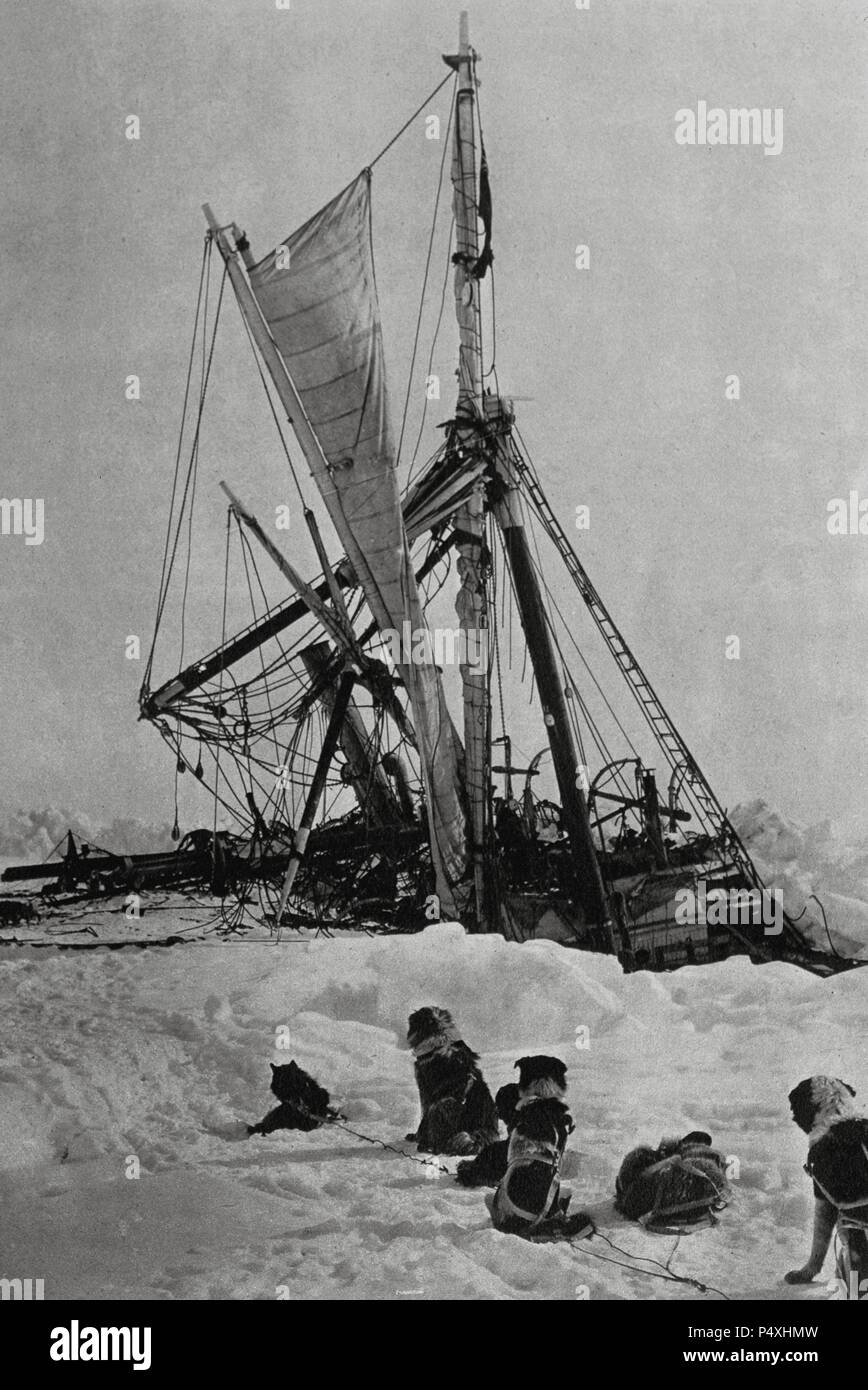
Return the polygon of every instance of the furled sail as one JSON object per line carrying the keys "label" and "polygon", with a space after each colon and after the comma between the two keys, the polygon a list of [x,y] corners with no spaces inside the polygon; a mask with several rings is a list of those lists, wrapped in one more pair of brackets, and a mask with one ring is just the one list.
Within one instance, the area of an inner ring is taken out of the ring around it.
{"label": "furled sail", "polygon": [[[425,626],[402,516],[397,484],[395,451],[388,408],[381,329],[370,230],[370,171],[364,171],[354,182],[249,272],[250,284],[322,450],[322,461],[313,465],[314,478],[381,632],[405,633],[408,622],[414,635]],[[431,660],[411,661],[399,667],[412,704],[426,795],[437,889],[444,913],[459,915],[466,907],[467,839],[461,771],[462,750],[448,713],[438,671]]]}

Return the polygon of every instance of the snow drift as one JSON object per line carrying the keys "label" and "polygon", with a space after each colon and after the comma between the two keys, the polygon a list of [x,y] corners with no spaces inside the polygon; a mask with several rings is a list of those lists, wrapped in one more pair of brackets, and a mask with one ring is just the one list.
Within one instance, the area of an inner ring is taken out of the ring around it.
{"label": "snow drift", "polygon": [[47,1297],[471,1299],[703,1297],[697,1290],[604,1263],[615,1254],[599,1238],[586,1247],[531,1245],[493,1231],[482,1192],[464,1190],[436,1170],[334,1128],[246,1140],[244,1125],[270,1108],[268,1064],[294,1058],[328,1087],[354,1131],[399,1147],[417,1120],[417,1101],[404,1035],[408,1012],[429,1002],[449,1006],[494,1088],[514,1078],[514,1059],[532,1051],[558,1054],[569,1066],[574,1204],[587,1207],[608,1237],[633,1254],[666,1260],[674,1239],[646,1234],[613,1213],[611,1198],[617,1165],[629,1146],[704,1127],[735,1162],[735,1199],[718,1226],[682,1239],[671,1268],[737,1297],[799,1300],[831,1296],[822,1283],[802,1290],[782,1284],[783,1273],[804,1259],[811,1204],[802,1137],[789,1120],[786,1093],[796,1081],[819,1070],[842,1076],[868,1095],[868,1068],[861,1043],[867,982],[861,970],[826,982],[782,964],[753,968],[744,958],[667,975],[622,975],[616,962],[540,942],[519,946],[446,924],[412,937],[189,945],[165,951],[62,953],[21,949],[4,957],[0,1042],[0,1198],[4,1202],[3,1276],[44,1277]]}

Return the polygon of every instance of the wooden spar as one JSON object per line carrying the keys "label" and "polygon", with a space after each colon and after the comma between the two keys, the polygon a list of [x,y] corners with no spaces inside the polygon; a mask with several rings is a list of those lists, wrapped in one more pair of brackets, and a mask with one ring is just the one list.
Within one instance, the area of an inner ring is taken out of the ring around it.
{"label": "wooden spar", "polygon": [[269,538],[256,518],[233,493],[224,480],[219,485],[228,498],[234,513],[256,536],[266,551],[306,604],[310,611],[339,645],[355,657],[359,655],[354,635],[346,630],[340,616],[333,613],[321,599],[314,588],[306,583]]}
{"label": "wooden spar", "polygon": [[337,748],[355,681],[355,673],[345,670],[341,675],[330,718],[299,825],[294,834],[293,845],[282,888],[275,922],[279,927],[292,887],[305,854],[311,830],[326,783],[329,768]]}
{"label": "wooden spar", "polygon": [[414,747],[418,747],[415,731],[393,688],[372,678],[379,665],[364,653],[352,629],[345,628],[339,616],[335,615],[322,600],[316,590],[306,583],[269,538],[256,518],[237,498],[225,482],[221,481],[220,486],[229,499],[234,512],[259,540],[266,552],[297,591],[307,607],[337,644],[357,666],[357,678],[371,689],[395,722],[400,731]]}
{"label": "wooden spar", "polygon": [[[330,591],[333,599],[338,595],[337,613],[333,614],[314,589],[303,580],[268,537],[255,517],[235,496],[224,481],[219,484],[229,499],[233,511],[254,534],[308,607],[347,657],[364,663],[364,657],[348,624],[348,617],[337,583]],[[401,819],[394,796],[382,769],[373,769],[368,758],[366,732],[360,716],[348,697],[346,710],[337,734],[351,766],[359,770],[354,780],[363,810],[367,794],[377,824],[395,824]],[[302,658],[310,674],[321,676],[326,663],[322,656],[327,647],[321,642],[302,652]],[[338,704],[339,687],[327,687],[323,692],[323,702],[333,717]],[[314,519],[314,531],[318,552],[327,574],[331,574]]]}
{"label": "wooden spar", "polygon": [[[311,612],[305,600],[295,599],[254,624],[201,660],[193,663],[153,692],[143,692],[141,703],[141,718],[156,718],[170,709],[177,700],[205,684],[214,676],[229,668]],[[323,601],[329,597],[329,586],[324,582],[313,590]]]}
{"label": "wooden spar", "polygon": [[[255,623],[202,659],[186,667],[180,673],[153,692],[144,692],[141,704],[143,718],[156,718],[172,705],[177,699],[200,687],[221,671],[228,669],[264,643],[301,619],[310,611],[304,600],[296,599]],[[451,536],[434,546],[416,574],[417,583],[422,581],[452,548]],[[339,587],[351,587],[354,581],[339,562],[334,576]],[[330,586],[324,581],[313,589],[319,598],[325,600],[330,597]],[[359,636],[359,645],[363,647],[376,631],[376,623]]]}
{"label": "wooden spar", "polygon": [[305,520],[316,550],[319,561],[322,567],[332,604],[337,615],[348,631],[352,631],[352,626],[340,586],[329,561],[314,512],[308,506],[304,510]]}
{"label": "wooden spar", "polygon": [[[455,605],[460,627],[465,760],[464,776],[469,814],[477,930],[496,929],[495,906],[487,885],[486,860],[490,766],[490,714],[488,684],[481,650],[488,624],[486,598],[480,563],[485,527],[483,485],[480,480],[455,518],[460,586]],[[456,241],[454,285],[455,309],[459,332],[459,389],[453,442],[472,460],[479,446],[478,425],[482,418],[482,374],[480,286],[473,273],[479,254],[475,118],[476,56],[470,44],[467,11],[461,13],[458,57],[444,60],[458,71],[452,173]],[[475,666],[467,660],[473,653]]]}
{"label": "wooden spar", "polygon": [[[346,759],[350,777],[360,807],[373,824],[379,826],[398,825],[403,822],[402,813],[383,766],[371,755],[371,740],[355,700],[350,698],[339,734],[340,744]],[[329,716],[333,713],[337,697],[338,681],[336,676],[329,677],[332,651],[326,642],[315,642],[303,649],[300,654],[305,666],[320,692],[320,699]]]}
{"label": "wooden spar", "polygon": [[497,473],[502,486],[502,494],[494,503],[494,514],[502,535],[515,598],[533,667],[543,711],[558,784],[564,825],[568,835],[576,875],[578,899],[589,927],[605,927],[609,949],[616,954],[613,928],[599,865],[594,848],[590,823],[564,689],[552,642],[538,579],[526,533],[517,482],[505,446],[498,448]]}

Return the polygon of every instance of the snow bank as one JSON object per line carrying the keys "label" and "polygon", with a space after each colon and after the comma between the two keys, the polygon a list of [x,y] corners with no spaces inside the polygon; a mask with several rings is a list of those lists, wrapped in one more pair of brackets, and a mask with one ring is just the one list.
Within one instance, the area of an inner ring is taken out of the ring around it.
{"label": "snow bank", "polygon": [[466,1192],[445,1175],[337,1129],[246,1140],[243,1124],[270,1108],[268,1063],[296,1059],[319,1078],[359,1132],[399,1147],[418,1119],[415,1089],[404,1037],[407,1013],[425,1002],[449,1006],[494,1088],[514,1077],[513,1061],[527,1052],[548,1051],[567,1061],[574,1118],[574,1203],[588,1207],[611,1238],[632,1252],[666,1258],[673,1242],[625,1223],[611,1210],[613,1179],[623,1153],[637,1142],[704,1126],[737,1162],[736,1199],[717,1227],[682,1240],[672,1268],[740,1297],[828,1298],[825,1288],[789,1289],[780,1277],[804,1257],[810,1206],[802,1137],[789,1120],[786,1096],[794,1082],[818,1070],[840,1075],[868,1095],[868,1065],[861,1044],[867,985],[862,971],[824,982],[785,965],[753,967],[742,958],[667,975],[622,975],[616,962],[540,942],[517,947],[498,938],[469,938],[453,923],[411,937],[194,945],[161,951],[68,954],[22,949],[3,957],[0,1020],[0,1198],[4,1202],[3,1273],[45,1277],[47,1297],[312,1298],[572,1298],[586,1285],[591,1298],[700,1297],[690,1287],[664,1283],[601,1262],[609,1247],[531,1246],[492,1230],[482,1192]]}

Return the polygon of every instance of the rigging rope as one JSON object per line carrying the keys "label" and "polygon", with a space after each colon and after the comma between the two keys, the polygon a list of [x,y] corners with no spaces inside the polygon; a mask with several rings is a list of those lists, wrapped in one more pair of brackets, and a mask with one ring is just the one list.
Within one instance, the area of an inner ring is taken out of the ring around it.
{"label": "rigging rope", "polygon": [[[400,463],[403,443],[420,334],[437,224],[446,158],[448,152],[455,102],[454,92],[450,103],[448,124],[443,144],[435,201],[417,317],[401,425],[396,455],[396,468]],[[457,73],[455,79],[457,86]]]}
{"label": "rigging rope", "polygon": [[455,73],[449,72],[427,97],[393,137],[366,166],[369,170],[373,168],[393,146],[425,108],[448,82],[453,79]]}
{"label": "rigging rope", "polygon": [[815,893],[811,893],[805,901],[805,905],[800,913],[791,919],[793,922],[797,922],[807,913],[807,903],[812,900],[816,902],[822,914],[825,929],[830,948],[834,955],[841,959],[845,959],[834,945],[829,928],[825,909],[824,905]]}
{"label": "rigging rope", "polygon": [[368,1143],[379,1146],[385,1150],[406,1158],[428,1169],[433,1169],[448,1176],[453,1176],[450,1170],[443,1165],[429,1162],[379,1139],[368,1136],[352,1129],[346,1124],[337,1119],[331,1119],[328,1123]]}
{"label": "rigging rope", "polygon": [[[537,559],[541,583],[545,593],[547,609],[553,607],[568,637],[620,733],[633,754],[638,758],[638,752],[629,735],[619,719],[582,651],[571,632],[562,612],[547,583],[539,552],[535,528],[531,525],[531,534]],[[611,761],[611,753],[601,733],[575,683],[570,676],[570,686],[574,691],[582,708],[598,747],[605,761]],[[551,636],[563,664],[563,655],[554,627],[550,611],[547,611],[547,620]],[[539,516],[534,509],[533,516]]]}
{"label": "rigging rope", "polygon": [[[706,833],[717,834],[717,829],[696,793],[689,775],[690,765],[686,765],[680,755],[673,754],[660,739],[659,733],[652,720],[651,714],[635,689],[635,697],[660,751],[674,774],[687,773],[682,779],[679,792],[686,804],[690,805],[699,825],[705,828]],[[524,440],[516,427],[515,434],[521,448],[518,454],[542,493],[542,489],[536,470],[530,458]],[[537,511],[546,533],[557,547],[557,536],[552,530],[545,517]],[[583,597],[587,604],[587,595],[580,589]],[[724,819],[729,820],[724,809]],[[703,778],[702,785],[708,788]]]}
{"label": "rigging rope", "polygon": [[197,297],[192,340],[187,369],[180,426],[175,461],[173,482],[158,594],[157,617],[150,651],[145,670],[144,685],[149,684],[159,622],[165,598],[165,591],[168,581],[166,572],[172,531],[172,521],[177,491],[181,453],[188,407],[190,387],[195,356],[204,283],[210,271],[211,237],[205,236]]}
{"label": "rigging rope", "polygon": [[[250,564],[253,568],[264,599],[264,591],[255,558],[250,545],[249,538],[245,535],[240,518],[236,517],[246,580],[253,614],[256,618],[256,607],[250,575]],[[269,713],[273,722],[273,711],[271,703],[271,691],[267,681],[265,661],[262,645],[257,648],[262,670]],[[280,750],[276,734],[276,727],[272,729],[275,754],[279,761],[280,755]],[[278,639],[278,643],[282,656],[286,656]]]}
{"label": "rigging rope", "polygon": [[[447,287],[452,266],[451,254],[455,227],[455,220],[453,215],[447,244],[446,265],[441,291],[440,305],[426,371],[426,377],[430,377],[435,352],[444,313]],[[423,405],[423,409],[416,441],[409,469],[407,483],[408,488],[412,479],[425,425],[427,414],[428,396],[426,391]]]}
{"label": "rigging rope", "polygon": [[[157,638],[165,607],[169,584],[177,553],[190,486],[194,459],[197,453],[202,424],[205,396],[212,366],[218,326],[227,276],[227,270],[224,266],[206,366],[196,420],[196,426],[191,451],[191,459],[182,496],[174,540],[166,574],[165,584],[158,608],[151,650],[146,668],[145,680],[149,680]],[[171,515],[170,515],[169,529],[171,533]]]}
{"label": "rigging rope", "polygon": [[[184,665],[186,630],[186,614],[192,558],[193,524],[198,473],[199,451],[198,431],[191,455],[191,485],[188,515],[186,554],[184,578],[180,615],[180,640],[178,664],[179,669],[183,669]],[[208,305],[209,301],[210,275],[206,278],[202,314],[202,331],[201,372],[199,390],[199,406],[200,414],[204,407],[206,381]]]}
{"label": "rigging rope", "polygon": [[[561,614],[559,614],[570,638],[622,735],[636,757],[637,751],[606,698],[600,685],[578,647]],[[680,790],[684,799],[691,807],[699,825],[708,830],[710,823],[690,784],[687,780]],[[672,772],[676,774],[682,765],[661,741],[647,711],[643,709],[644,714],[659,749]],[[527,448],[517,428],[515,432],[521,446],[521,458],[542,491],[536,470],[527,452]],[[557,546],[557,539],[545,517],[534,507],[534,513],[538,518],[550,540]]]}

